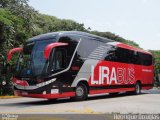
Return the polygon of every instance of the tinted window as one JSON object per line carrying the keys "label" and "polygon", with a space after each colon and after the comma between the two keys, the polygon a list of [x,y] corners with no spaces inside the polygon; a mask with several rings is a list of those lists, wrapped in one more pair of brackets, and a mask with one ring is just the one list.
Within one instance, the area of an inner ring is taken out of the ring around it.
{"label": "tinted window", "polygon": [[130,58],[131,57],[130,52],[126,50],[121,48],[117,48],[116,50],[117,62],[130,63],[129,57]]}
{"label": "tinted window", "polygon": [[110,48],[107,52],[105,59],[105,60],[110,61],[119,62],[131,64],[134,64],[147,66],[152,65],[152,56],[144,53],[142,53],[135,51],[122,48],[116,47],[112,46],[114,47],[110,47]]}
{"label": "tinted window", "polygon": [[101,42],[94,39],[85,37],[86,38],[83,38],[81,42],[77,52],[78,56],[79,56],[84,59],[88,58],[91,53],[99,46],[102,44],[105,44]]}
{"label": "tinted window", "polygon": [[109,46],[107,52],[106,50],[105,60],[110,61],[114,61],[114,62],[118,61],[117,58],[118,60],[117,56],[118,57],[116,54],[116,52],[117,48],[115,46],[107,45]]}
{"label": "tinted window", "polygon": [[140,52],[140,56],[141,64],[142,64],[146,66],[152,65],[152,56],[147,54],[141,53]]}
{"label": "tinted window", "polygon": [[44,48],[49,44],[53,42],[52,40],[42,40],[44,41],[40,41],[36,42],[35,46],[36,47],[32,49],[34,49],[33,56],[34,71],[35,75],[37,75],[41,74],[45,64],[44,53]]}
{"label": "tinted window", "polygon": [[66,64],[65,59],[66,59],[66,55],[65,52],[66,54],[65,49],[56,49],[54,53],[53,64],[53,69],[55,70],[62,69],[66,68]]}
{"label": "tinted window", "polygon": [[48,67],[48,72],[50,72],[52,70],[60,70],[64,69],[68,67],[71,61],[72,57],[74,53],[78,43],[76,39],[77,39],[79,38],[75,38],[71,36],[64,36],[60,38],[59,38],[58,42],[68,43],[68,45],[64,46],[60,46],[55,48],[55,49],[52,50],[51,56],[49,62],[50,63]]}
{"label": "tinted window", "polygon": [[33,47],[35,43],[33,41],[32,43],[28,43],[24,45],[23,52],[25,54],[31,54]]}
{"label": "tinted window", "polygon": [[70,62],[76,48],[78,43],[79,38],[74,36],[64,36],[60,38],[59,41],[60,42],[69,43],[67,44],[69,45],[65,46],[66,54],[67,54],[66,59],[68,63],[68,66]]}
{"label": "tinted window", "polygon": [[138,52],[126,49],[122,48],[117,48],[116,53],[117,58],[117,62],[121,62],[131,64],[141,64],[139,57],[139,56]]}

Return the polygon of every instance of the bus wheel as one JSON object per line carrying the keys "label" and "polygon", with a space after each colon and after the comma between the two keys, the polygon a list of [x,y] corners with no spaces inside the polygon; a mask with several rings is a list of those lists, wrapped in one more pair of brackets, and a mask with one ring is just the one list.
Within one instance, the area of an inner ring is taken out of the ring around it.
{"label": "bus wheel", "polygon": [[88,95],[88,91],[86,85],[82,83],[79,83],[76,88],[75,91],[76,96],[73,98],[74,100],[78,101],[82,101],[87,99]]}
{"label": "bus wheel", "polygon": [[141,94],[141,86],[140,82],[137,82],[135,86],[135,94],[138,94],[136,95]]}

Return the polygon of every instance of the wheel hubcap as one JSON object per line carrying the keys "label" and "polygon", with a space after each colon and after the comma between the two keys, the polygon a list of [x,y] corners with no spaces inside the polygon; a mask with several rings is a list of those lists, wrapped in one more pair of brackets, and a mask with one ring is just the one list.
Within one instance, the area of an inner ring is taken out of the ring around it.
{"label": "wheel hubcap", "polygon": [[76,89],[76,92],[77,96],[83,96],[84,90],[83,92],[83,88],[79,87]]}
{"label": "wheel hubcap", "polygon": [[137,83],[136,87],[136,91],[139,95],[140,91],[140,87]]}

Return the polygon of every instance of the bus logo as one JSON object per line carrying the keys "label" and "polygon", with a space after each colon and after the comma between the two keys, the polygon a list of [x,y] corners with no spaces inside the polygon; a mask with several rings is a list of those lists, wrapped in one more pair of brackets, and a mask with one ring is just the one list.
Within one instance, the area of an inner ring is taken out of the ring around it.
{"label": "bus logo", "polygon": [[99,66],[99,79],[95,79],[95,75],[98,74],[94,72],[95,68],[93,65],[91,68],[91,83],[92,85],[96,84],[100,85],[104,85],[119,84],[133,84],[135,80],[135,72],[133,68],[123,68],[117,67],[119,68],[112,67],[110,68],[106,66]]}

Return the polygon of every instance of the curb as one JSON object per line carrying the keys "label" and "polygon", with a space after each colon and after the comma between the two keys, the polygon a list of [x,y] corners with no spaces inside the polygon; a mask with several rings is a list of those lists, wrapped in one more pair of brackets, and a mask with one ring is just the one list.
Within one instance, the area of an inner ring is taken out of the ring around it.
{"label": "curb", "polygon": [[0,99],[10,99],[15,98],[19,98],[21,96],[0,96]]}

